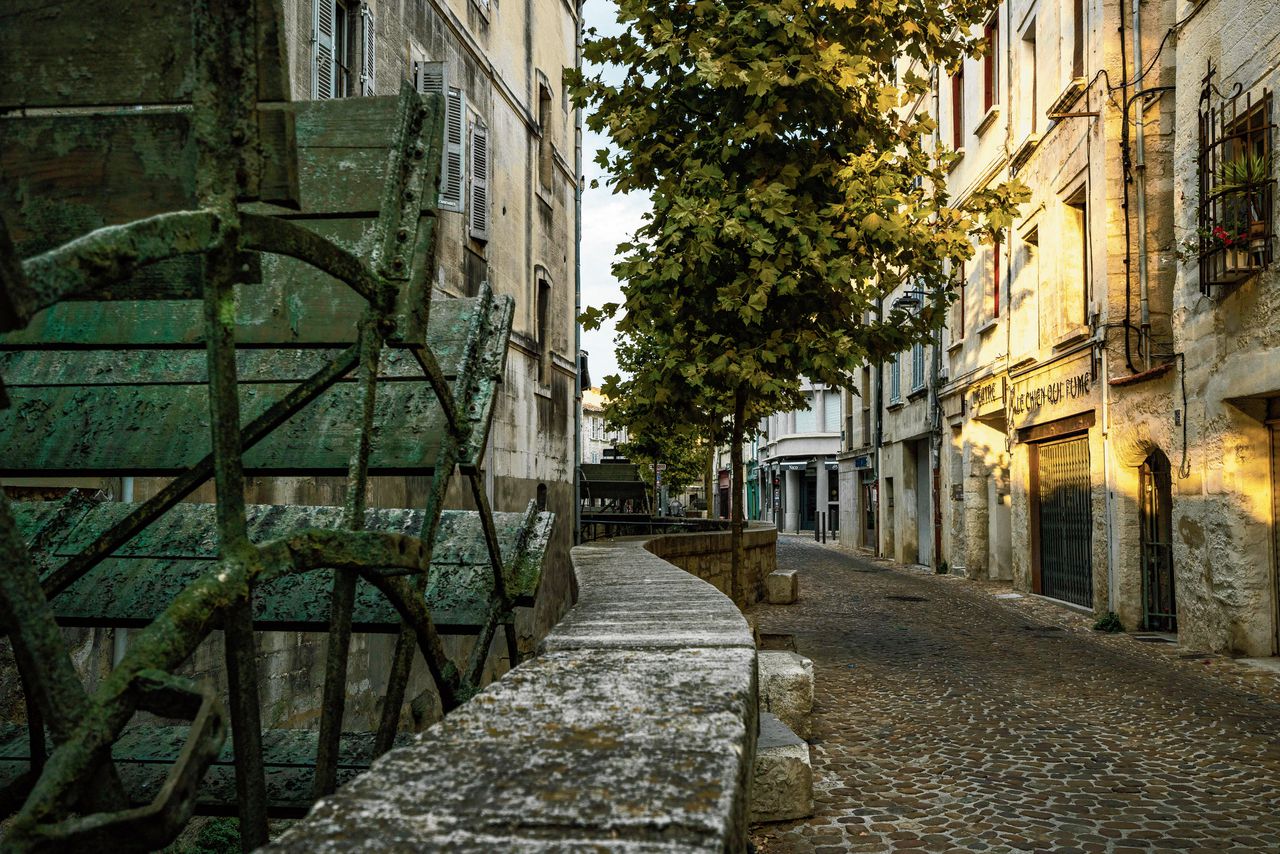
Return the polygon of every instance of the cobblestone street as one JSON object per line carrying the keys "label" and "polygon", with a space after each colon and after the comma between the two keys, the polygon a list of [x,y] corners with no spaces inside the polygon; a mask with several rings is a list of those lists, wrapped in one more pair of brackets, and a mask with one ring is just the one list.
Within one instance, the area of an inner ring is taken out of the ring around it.
{"label": "cobblestone street", "polygon": [[800,602],[790,606],[757,605],[751,612],[761,632],[795,634],[796,650],[814,661],[815,693],[811,754],[815,771],[816,815],[808,820],[756,826],[754,840],[761,852],[997,851],[1110,852],[1191,851],[1280,851],[1280,681],[1276,674],[1221,657],[1090,630],[1092,620],[1036,598],[995,599],[1005,588],[894,567],[796,537],[779,538],[779,567],[800,569]]}

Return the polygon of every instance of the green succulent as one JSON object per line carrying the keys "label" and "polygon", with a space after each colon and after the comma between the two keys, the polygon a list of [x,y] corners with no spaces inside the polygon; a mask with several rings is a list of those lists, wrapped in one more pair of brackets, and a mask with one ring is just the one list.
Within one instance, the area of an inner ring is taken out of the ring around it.
{"label": "green succulent", "polygon": [[1221,164],[1218,185],[1221,190],[1242,189],[1262,183],[1269,179],[1268,158],[1263,152],[1244,152]]}

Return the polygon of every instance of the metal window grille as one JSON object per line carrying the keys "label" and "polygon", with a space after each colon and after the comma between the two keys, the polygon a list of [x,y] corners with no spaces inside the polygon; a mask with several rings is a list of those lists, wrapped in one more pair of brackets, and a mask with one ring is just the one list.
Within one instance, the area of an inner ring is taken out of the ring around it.
{"label": "metal window grille", "polygon": [[1213,289],[1234,285],[1267,268],[1275,258],[1274,212],[1276,183],[1273,152],[1272,94],[1265,89],[1256,99],[1253,93],[1244,93],[1238,83],[1224,96],[1213,82],[1216,72],[1211,63],[1203,80],[1199,104],[1198,225],[1200,291],[1213,296]]}

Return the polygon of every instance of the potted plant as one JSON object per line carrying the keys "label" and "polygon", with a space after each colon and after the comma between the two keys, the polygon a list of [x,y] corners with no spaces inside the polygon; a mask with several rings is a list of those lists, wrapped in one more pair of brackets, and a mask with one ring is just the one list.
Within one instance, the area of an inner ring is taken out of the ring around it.
{"label": "potted plant", "polygon": [[1263,250],[1267,238],[1264,205],[1266,198],[1263,190],[1269,178],[1268,159],[1262,151],[1251,152],[1245,151],[1222,163],[1217,190],[1225,197],[1238,196],[1238,203],[1247,222],[1247,228],[1242,236],[1247,236],[1251,250]]}

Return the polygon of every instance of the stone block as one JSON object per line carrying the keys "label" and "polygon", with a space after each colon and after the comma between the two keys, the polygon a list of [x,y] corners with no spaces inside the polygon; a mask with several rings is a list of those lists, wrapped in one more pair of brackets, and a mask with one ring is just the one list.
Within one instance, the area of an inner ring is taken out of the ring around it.
{"label": "stone block", "polygon": [[814,812],[813,775],[808,745],[772,713],[761,712],[751,791],[751,821],[766,822],[790,820],[811,816]]}
{"label": "stone block", "polygon": [[794,569],[772,571],[766,578],[767,603],[772,604],[792,604],[796,602],[798,597],[798,572]]}
{"label": "stone block", "polygon": [[773,714],[803,739],[811,736],[810,720],[813,702],[814,686],[813,666],[811,660],[794,652],[771,650],[761,650],[758,654],[758,674],[761,711]]}

